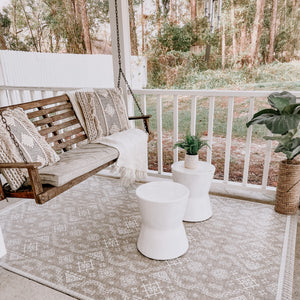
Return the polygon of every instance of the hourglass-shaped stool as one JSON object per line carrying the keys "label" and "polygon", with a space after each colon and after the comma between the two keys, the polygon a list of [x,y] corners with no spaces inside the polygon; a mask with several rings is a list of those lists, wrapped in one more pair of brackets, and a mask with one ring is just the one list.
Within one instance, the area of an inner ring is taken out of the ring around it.
{"label": "hourglass-shaped stool", "polygon": [[143,184],[137,188],[136,193],[139,199],[142,221],[140,233],[138,238],[137,247],[140,252],[147,257],[158,260],[174,259],[184,254],[188,248],[188,242],[183,222],[183,218],[189,194],[188,188],[181,184],[169,181],[159,181]]}

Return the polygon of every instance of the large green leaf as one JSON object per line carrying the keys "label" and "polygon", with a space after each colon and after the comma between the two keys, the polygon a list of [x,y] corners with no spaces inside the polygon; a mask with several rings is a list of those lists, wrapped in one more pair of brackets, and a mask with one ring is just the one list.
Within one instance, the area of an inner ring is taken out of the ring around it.
{"label": "large green leaf", "polygon": [[249,125],[260,124],[265,124],[264,121],[265,118],[269,118],[274,116],[275,115],[280,115],[279,111],[277,111],[273,109],[264,109],[254,114],[252,119],[248,122],[246,124],[247,127],[251,126]]}
{"label": "large green leaf", "polygon": [[293,159],[294,158],[298,155],[300,154],[300,138],[296,138],[296,139],[291,140],[291,142],[287,144],[279,144],[274,151],[277,153],[280,152],[284,153],[289,160]]}
{"label": "large green leaf", "polygon": [[300,114],[300,103],[295,103],[297,104],[292,104],[287,106],[282,110],[282,114]]}
{"label": "large green leaf", "polygon": [[280,93],[279,92],[275,92],[269,95],[268,97],[268,101],[272,107],[278,109],[281,113],[285,107],[291,104],[295,104],[296,102],[296,97],[292,94],[288,92],[285,91]]}
{"label": "large green leaf", "polygon": [[265,124],[268,129],[274,134],[286,134],[289,130],[297,128],[300,121],[300,115],[296,114],[297,115],[293,114],[294,115],[278,115],[270,117],[270,116],[264,119],[265,123],[256,123],[259,124]]}

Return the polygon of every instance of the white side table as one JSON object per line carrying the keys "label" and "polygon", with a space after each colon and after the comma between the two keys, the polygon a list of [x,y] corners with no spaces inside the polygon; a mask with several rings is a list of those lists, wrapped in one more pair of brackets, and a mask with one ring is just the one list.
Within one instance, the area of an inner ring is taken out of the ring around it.
{"label": "white side table", "polygon": [[197,164],[197,168],[193,169],[188,169],[184,167],[184,162],[180,161],[173,164],[172,165],[173,180],[184,185],[189,189],[190,193],[187,206],[183,220],[186,221],[193,222],[202,221],[206,220],[212,216],[212,210],[209,195],[209,191],[210,187],[215,171],[215,167],[207,162],[203,162],[199,161]]}
{"label": "white side table", "polygon": [[174,259],[184,254],[188,248],[188,241],[183,223],[182,222],[189,194],[189,190],[184,185],[170,181],[160,181],[143,184],[137,188],[136,193],[139,199],[140,209],[142,220],[141,228],[137,243],[137,247],[140,252],[147,257],[158,260]]}

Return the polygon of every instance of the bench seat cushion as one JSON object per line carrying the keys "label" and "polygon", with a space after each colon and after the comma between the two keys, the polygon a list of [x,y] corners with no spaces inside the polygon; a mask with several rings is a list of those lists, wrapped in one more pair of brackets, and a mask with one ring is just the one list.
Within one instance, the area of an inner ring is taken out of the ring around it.
{"label": "bench seat cushion", "polygon": [[60,155],[60,161],[51,166],[44,167],[39,170],[40,177],[43,184],[50,184],[54,186],[60,186],[75,178],[88,172],[114,159],[118,158],[119,154],[117,149],[105,145],[99,144],[87,144],[66,152]]}

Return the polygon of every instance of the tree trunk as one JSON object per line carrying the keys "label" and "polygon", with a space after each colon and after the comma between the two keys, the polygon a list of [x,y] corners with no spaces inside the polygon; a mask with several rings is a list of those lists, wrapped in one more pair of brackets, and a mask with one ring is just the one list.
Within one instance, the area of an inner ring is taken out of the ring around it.
{"label": "tree trunk", "polygon": [[253,67],[252,66],[257,63],[259,47],[260,47],[260,40],[262,31],[263,21],[265,2],[265,0],[257,0],[255,17],[252,29],[251,41],[250,52],[250,60],[249,67]]}
{"label": "tree trunk", "polygon": [[3,33],[2,29],[1,31],[0,29],[0,50],[6,50],[8,49],[6,43]]}
{"label": "tree trunk", "polygon": [[170,0],[170,5],[169,3],[170,7],[169,12],[169,17],[170,23],[174,23],[174,9],[173,0]]}
{"label": "tree trunk", "polygon": [[131,50],[131,55],[138,55],[138,51],[137,36],[136,32],[135,15],[133,5],[133,0],[128,0],[129,15],[130,29]]}
{"label": "tree trunk", "polygon": [[65,25],[66,27],[66,31],[67,37],[66,35],[67,42],[66,46],[68,54],[69,53],[85,53],[85,52],[83,48],[83,43],[81,33],[82,26],[81,25],[81,21],[76,19],[76,13],[74,3],[72,0],[64,0],[62,2],[66,10],[66,19],[67,21]]}
{"label": "tree trunk", "polygon": [[[86,1],[84,0],[79,0],[80,10],[81,20],[83,32],[83,36],[84,44],[86,49],[86,53],[88,54],[92,54],[91,42],[90,37],[89,28],[88,17],[86,7]],[[76,1],[75,2],[76,4]]]}
{"label": "tree trunk", "polygon": [[145,48],[145,28],[144,11],[144,0],[141,0],[141,27],[142,43],[142,55],[144,54]]}
{"label": "tree trunk", "polygon": [[33,32],[32,28],[29,21],[25,8],[23,4],[22,0],[19,0],[21,5],[22,10],[24,14],[25,19],[29,30],[30,32],[34,47],[37,53],[38,52],[39,52],[36,42]]}
{"label": "tree trunk", "polygon": [[221,20],[222,6],[222,0],[218,0],[217,7],[217,29],[220,29],[221,24]]}
{"label": "tree trunk", "polygon": [[246,48],[246,44],[247,30],[247,25],[245,24],[243,24],[241,30],[240,45],[239,49],[239,53],[243,53],[244,52]]}
{"label": "tree trunk", "polygon": [[195,0],[190,0],[191,16],[191,20],[193,23],[196,19],[197,15],[197,1]]}
{"label": "tree trunk", "polygon": [[222,70],[226,69],[225,68],[226,62],[226,42],[225,37],[226,39],[225,32],[225,25],[223,25],[222,28]]}
{"label": "tree trunk", "polygon": [[158,36],[162,35],[161,34],[161,16],[160,1],[158,0],[156,0],[156,25]]}
{"label": "tree trunk", "polygon": [[234,62],[236,60],[237,52],[236,32],[235,23],[235,12],[234,1],[232,0],[231,3],[231,8],[230,15],[232,31],[232,50],[233,58]]}
{"label": "tree trunk", "polygon": [[270,41],[268,55],[267,62],[269,63],[273,62],[274,58],[274,44],[276,32],[277,18],[277,12],[278,4],[278,0],[273,0],[272,17],[271,25],[270,30]]}

